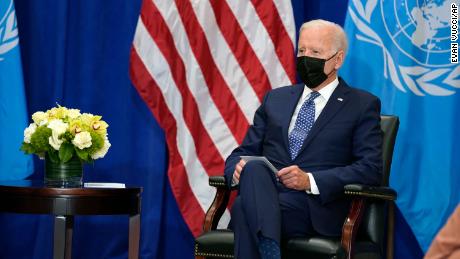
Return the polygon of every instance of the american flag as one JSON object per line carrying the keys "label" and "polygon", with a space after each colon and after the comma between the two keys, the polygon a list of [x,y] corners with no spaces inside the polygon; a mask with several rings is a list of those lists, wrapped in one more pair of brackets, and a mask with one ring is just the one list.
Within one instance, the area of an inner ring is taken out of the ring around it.
{"label": "american flag", "polygon": [[[131,52],[130,76],[137,90],[165,132],[169,157],[168,174],[173,192],[185,221],[195,236],[201,233],[205,213],[211,204],[215,194],[215,188],[207,186],[209,176],[222,175],[225,159],[236,146],[241,143],[257,109],[267,91],[276,87],[292,84],[295,80],[294,48],[295,34],[295,26],[291,2],[286,0],[177,0],[173,1],[159,0],[144,0],[137,26]],[[226,225],[231,217],[227,209],[220,223],[221,227]]]}

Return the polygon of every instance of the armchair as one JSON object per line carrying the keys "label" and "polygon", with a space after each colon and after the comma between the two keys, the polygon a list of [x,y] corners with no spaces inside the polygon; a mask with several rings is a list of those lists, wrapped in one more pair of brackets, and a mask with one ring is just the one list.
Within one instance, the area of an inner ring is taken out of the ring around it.
{"label": "armchair", "polygon": [[[294,238],[282,241],[282,258],[328,258],[332,259],[349,258],[382,258],[386,255],[387,259],[393,257],[394,207],[394,202],[397,196],[396,192],[388,186],[389,177],[394,145],[399,125],[399,119],[395,116],[381,116],[381,128],[383,132],[383,141],[382,154],[383,162],[382,183],[380,187],[354,184],[345,186],[344,192],[352,201],[348,215],[343,225],[341,238],[333,238],[321,236]],[[217,189],[217,193],[213,202],[206,215],[203,227],[203,234],[195,239],[195,258],[199,259],[208,258],[233,258],[233,244],[234,238],[232,230],[217,230],[217,224],[227,206],[231,191],[226,184],[223,175],[209,178],[209,184]]]}

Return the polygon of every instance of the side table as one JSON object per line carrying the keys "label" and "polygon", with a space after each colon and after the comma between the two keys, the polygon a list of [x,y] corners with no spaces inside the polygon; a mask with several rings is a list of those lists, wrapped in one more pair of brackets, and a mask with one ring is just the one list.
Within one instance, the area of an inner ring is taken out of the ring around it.
{"label": "side table", "polygon": [[54,259],[71,259],[71,253],[74,215],[117,215],[124,214],[129,215],[129,240],[128,259],[134,259],[139,257],[140,223],[141,193],[143,188],[137,187],[117,188],[61,188],[47,187],[42,182],[22,180],[24,181],[0,181],[0,212],[36,214],[54,214],[54,242],[53,255]]}

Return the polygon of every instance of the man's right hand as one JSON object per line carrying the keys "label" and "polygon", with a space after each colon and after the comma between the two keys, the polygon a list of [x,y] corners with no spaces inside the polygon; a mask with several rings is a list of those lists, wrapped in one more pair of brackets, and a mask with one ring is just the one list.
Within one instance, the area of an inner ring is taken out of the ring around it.
{"label": "man's right hand", "polygon": [[235,168],[235,170],[233,174],[233,182],[236,184],[240,183],[239,182],[240,177],[242,170],[246,163],[242,158],[238,163]]}

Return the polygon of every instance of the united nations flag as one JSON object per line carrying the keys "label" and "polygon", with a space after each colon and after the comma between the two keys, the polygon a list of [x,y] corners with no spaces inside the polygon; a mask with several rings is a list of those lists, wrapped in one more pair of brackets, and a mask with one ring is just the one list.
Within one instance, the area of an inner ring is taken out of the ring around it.
{"label": "united nations flag", "polygon": [[33,162],[31,156],[25,156],[19,149],[23,139],[23,131],[27,123],[27,115],[21,64],[17,24],[13,0],[2,0],[0,3],[0,128],[0,180],[12,180],[24,178],[32,173],[33,169]]}
{"label": "united nations flag", "polygon": [[390,185],[398,191],[397,205],[405,221],[416,238],[421,250],[426,251],[434,236],[460,200],[460,161],[459,157],[460,153],[460,68],[452,57],[456,50],[452,48],[459,39],[451,36],[458,30],[453,7],[459,1],[445,0],[350,0],[345,25],[350,47],[346,63],[340,73],[354,86],[368,90],[382,99],[382,113],[400,116],[401,124],[393,161]]}

